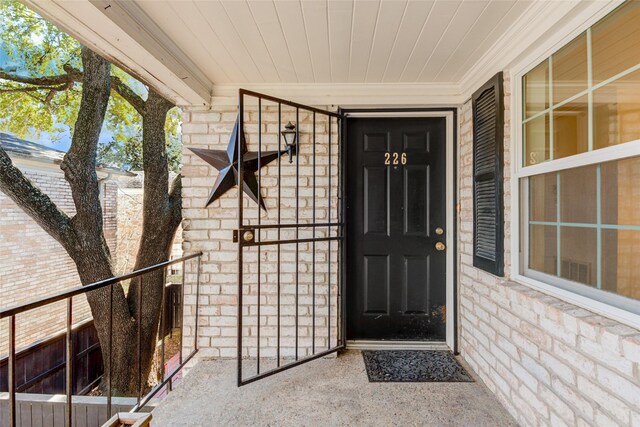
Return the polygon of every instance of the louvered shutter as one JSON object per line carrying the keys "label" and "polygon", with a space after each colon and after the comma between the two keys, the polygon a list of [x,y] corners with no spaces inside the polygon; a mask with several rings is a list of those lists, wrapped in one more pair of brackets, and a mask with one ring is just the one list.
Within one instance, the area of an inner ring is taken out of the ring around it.
{"label": "louvered shutter", "polygon": [[503,82],[502,73],[499,73],[474,93],[472,99],[473,121],[473,185],[474,207],[474,225],[473,258],[474,266],[501,277],[504,269],[504,246],[503,195],[503,145],[504,119]]}

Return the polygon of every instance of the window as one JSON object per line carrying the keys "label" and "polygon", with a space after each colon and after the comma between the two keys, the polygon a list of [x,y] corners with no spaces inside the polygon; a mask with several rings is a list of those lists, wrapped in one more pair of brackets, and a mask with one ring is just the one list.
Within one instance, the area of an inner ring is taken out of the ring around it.
{"label": "window", "polygon": [[640,312],[640,220],[640,30],[640,2],[628,1],[528,72],[522,78],[523,111],[522,116],[522,159],[518,173],[521,204],[521,273],[540,281],[628,307]]}

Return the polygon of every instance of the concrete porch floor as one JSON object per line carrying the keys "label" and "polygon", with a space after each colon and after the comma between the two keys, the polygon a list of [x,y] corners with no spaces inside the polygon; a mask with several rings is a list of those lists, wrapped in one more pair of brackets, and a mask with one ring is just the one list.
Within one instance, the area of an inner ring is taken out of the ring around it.
{"label": "concrete porch floor", "polygon": [[[240,388],[236,387],[235,360],[207,360],[199,362],[168,397],[153,412],[153,426],[339,426],[352,425],[375,426],[405,425],[494,426],[516,426],[514,420],[478,379],[472,383],[369,383],[361,354],[357,351],[348,351],[337,358],[317,360]],[[468,366],[464,365],[471,375],[475,376]]]}

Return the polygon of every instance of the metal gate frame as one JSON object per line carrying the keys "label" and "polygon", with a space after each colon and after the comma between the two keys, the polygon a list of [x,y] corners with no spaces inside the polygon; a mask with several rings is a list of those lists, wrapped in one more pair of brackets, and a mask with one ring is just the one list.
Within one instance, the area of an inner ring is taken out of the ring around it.
{"label": "metal gate frame", "polygon": [[[345,240],[343,210],[343,166],[340,160],[341,137],[344,119],[342,112],[332,112],[244,89],[239,89],[237,146],[238,194],[238,228],[234,232],[234,238],[238,244],[238,301],[237,334],[237,385],[242,386],[316,359],[332,354],[345,348],[343,257]],[[261,224],[260,214],[257,219],[258,223],[253,225],[244,223],[244,197],[242,173],[243,157],[242,142],[244,131],[245,97],[257,98],[258,104],[258,174],[257,209],[261,210],[262,178],[260,160],[262,152],[262,100],[278,104],[278,213],[277,224]],[[295,360],[281,365],[280,346],[280,288],[281,244],[296,244],[296,265],[299,261],[299,243],[313,243],[312,256],[313,269],[312,276],[313,302],[312,339],[312,355],[302,358],[298,357],[299,322],[298,295],[298,270],[296,266]],[[261,300],[260,254],[261,246],[277,246],[277,293],[277,357],[276,368],[260,372],[260,320]],[[258,247],[257,298],[257,340],[256,375],[243,379],[242,366],[243,332],[243,256],[245,247]],[[282,105],[295,108],[297,145],[295,150],[296,184],[296,217],[293,223],[282,223],[281,211],[281,175],[282,137],[280,131],[282,127]],[[299,110],[311,112],[313,119],[313,135],[312,139],[313,155],[313,217],[311,223],[299,223],[299,163],[298,154],[301,149],[299,135]],[[315,284],[315,242],[327,242],[328,263],[327,284],[327,307],[328,311],[327,338],[327,348],[319,352],[315,346]],[[327,116],[328,122],[328,190],[327,222],[316,223],[316,169],[315,165],[316,129],[316,114]],[[336,302],[337,336],[336,347],[331,347],[331,241],[338,241],[337,263],[338,261]],[[332,155],[337,155],[338,181],[337,205],[335,211],[338,222],[331,222],[333,212],[331,207],[332,193]],[[262,241],[260,230],[277,229],[277,240]],[[332,126],[335,118],[338,131],[336,153],[332,153]],[[313,228],[313,238],[299,238],[299,228]],[[281,229],[294,229],[296,238],[283,240],[281,236]],[[327,237],[315,237],[315,230],[320,227],[327,228]],[[331,236],[332,229],[337,230],[336,236]]]}

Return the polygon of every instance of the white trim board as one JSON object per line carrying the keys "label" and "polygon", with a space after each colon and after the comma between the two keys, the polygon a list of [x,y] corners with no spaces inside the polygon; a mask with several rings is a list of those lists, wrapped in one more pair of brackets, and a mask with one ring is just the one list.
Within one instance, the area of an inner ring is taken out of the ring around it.
{"label": "white trim board", "polygon": [[376,111],[374,107],[371,111],[346,112],[346,118],[387,117],[391,118],[410,117],[441,117],[446,119],[446,169],[445,173],[446,201],[446,233],[445,240],[447,249],[446,255],[446,344],[451,351],[455,349],[456,332],[455,327],[458,310],[454,304],[455,300],[455,286],[454,275],[456,271],[457,256],[454,252],[456,236],[454,232],[457,228],[455,223],[456,211],[454,192],[456,188],[456,174],[454,158],[454,150],[456,143],[454,136],[454,127],[459,125],[453,121],[455,116],[453,111]]}
{"label": "white trim board", "polygon": [[348,340],[346,343],[346,349],[349,350],[424,350],[445,351],[449,351],[451,350],[446,342],[438,341],[396,341],[374,340]]}
{"label": "white trim board", "polygon": [[246,83],[244,84],[223,84],[214,86],[211,104],[237,103],[238,88],[241,88],[293,100],[311,105],[325,105],[340,106],[344,108],[356,108],[361,107],[378,108],[382,106],[395,107],[437,106],[442,107],[453,105],[459,105],[465,100],[456,83],[332,83],[310,84],[293,83],[279,84],[258,84]]}

